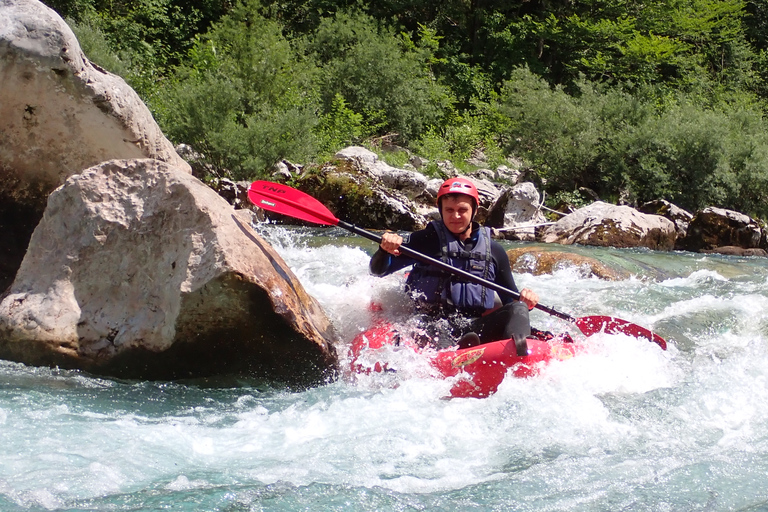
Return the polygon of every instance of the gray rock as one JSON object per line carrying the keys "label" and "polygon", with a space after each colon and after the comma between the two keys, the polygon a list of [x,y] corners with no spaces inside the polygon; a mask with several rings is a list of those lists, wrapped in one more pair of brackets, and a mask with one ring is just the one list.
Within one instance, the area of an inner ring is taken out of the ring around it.
{"label": "gray rock", "polygon": [[94,65],[84,56],[72,31],[54,11],[37,0],[4,0],[0,6],[0,74],[3,78],[0,108],[0,137],[3,141],[0,151],[0,168],[6,176],[11,175],[38,188],[43,184],[52,189],[72,174],[109,159],[149,157],[165,161],[187,172],[191,172],[189,165],[178,155],[170,142],[164,137],[149,111],[135,92],[121,78]]}
{"label": "gray rock", "polygon": [[[355,166],[351,169],[345,165],[338,167],[326,164],[321,175],[310,174],[303,176],[298,185],[302,191],[319,200],[338,218],[360,226],[374,229],[413,230],[421,229],[428,221],[418,210],[417,204],[400,192],[386,186],[377,178],[365,169],[360,169]],[[287,219],[291,224],[296,222],[292,219]]]}
{"label": "gray rock", "polygon": [[764,238],[760,224],[754,219],[744,214],[730,210],[720,208],[710,207],[697,212],[689,224],[686,236],[682,243],[683,248],[692,251],[710,250],[718,247],[731,246],[745,248],[758,248]]}
{"label": "gray rock", "polygon": [[687,233],[688,227],[693,217],[691,213],[665,200],[662,199],[649,202],[644,204],[637,209],[643,213],[660,215],[672,221],[675,225],[677,236],[676,247],[682,247],[680,246]]}
{"label": "gray rock", "polygon": [[287,164],[282,161],[275,163],[272,169],[271,177],[277,181],[284,182],[292,178],[292,174],[287,165]]}
{"label": "gray rock", "polygon": [[25,252],[33,229],[42,216],[47,196],[68,177],[98,163],[115,158],[138,158],[149,157],[165,161],[186,172],[191,172],[189,165],[176,153],[136,93],[120,78],[89,62],[71,30],[53,10],[36,0],[2,0],[0,4],[0,151],[0,244],[5,250],[0,252],[0,294],[10,284]]}
{"label": "gray rock", "polygon": [[384,186],[400,192],[410,199],[414,199],[424,193],[427,185],[427,178],[419,172],[395,168],[379,160],[376,153],[358,146],[351,146],[336,153],[335,157],[349,161],[355,164],[358,170],[367,172]]}
{"label": "gray rock", "polygon": [[468,176],[470,177],[467,177],[477,188],[480,200],[480,206],[489,209],[496,201],[500,195],[500,191],[493,182],[488,179]]}
{"label": "gray rock", "polygon": [[644,214],[628,206],[618,206],[602,202],[595,202],[562,218],[554,224],[543,229],[540,235],[540,241],[547,243],[576,244],[612,247],[645,247],[656,250],[671,250],[674,246],[676,235],[674,223],[668,219],[657,215]]}
{"label": "gray rock", "polygon": [[210,376],[225,373],[247,373],[293,384],[311,384],[324,380],[335,368],[334,330],[318,303],[310,297],[277,253],[249,227],[249,211],[236,211],[207,186],[189,174],[155,159],[108,161],[72,177],[50,196],[45,215],[33,234],[29,249],[12,285],[0,304],[0,357],[35,365],[56,365],[117,377],[163,379]]}
{"label": "gray rock", "polygon": [[418,170],[424,168],[429,164],[429,160],[422,157],[416,155],[412,155],[409,160],[409,162],[414,168]]}
{"label": "gray rock", "polygon": [[471,177],[477,179],[481,179],[486,180],[493,183],[496,179],[496,173],[489,169],[481,168],[471,172]]}
{"label": "gray rock", "polygon": [[526,182],[503,189],[498,199],[490,209],[486,223],[489,227],[498,228],[509,235],[504,237],[518,240],[533,241],[536,237],[536,227],[527,227],[519,228],[519,226],[535,226],[545,223],[546,219],[539,209],[540,196],[532,182]]}
{"label": "gray rock", "polygon": [[523,164],[519,162],[517,167],[511,169],[505,165],[501,165],[496,168],[494,177],[495,181],[506,183],[513,185],[518,184],[524,172],[520,168]]}
{"label": "gray rock", "polygon": [[433,178],[434,179],[429,179],[426,187],[425,192],[429,194],[432,200],[435,201],[440,187],[444,181],[443,179]]}

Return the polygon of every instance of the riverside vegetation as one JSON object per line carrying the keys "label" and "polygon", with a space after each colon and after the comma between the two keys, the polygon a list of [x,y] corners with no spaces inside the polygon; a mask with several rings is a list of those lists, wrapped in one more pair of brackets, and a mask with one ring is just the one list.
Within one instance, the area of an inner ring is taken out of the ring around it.
{"label": "riverside vegetation", "polygon": [[[544,1],[308,0],[194,0],[47,0],[71,25],[87,55],[97,64],[124,77],[148,105],[166,135],[175,143],[188,143],[203,155],[210,176],[247,180],[266,176],[276,160],[323,162],[344,145],[394,143],[430,160],[424,173],[439,176],[438,160],[451,160],[464,172],[472,169],[469,158],[482,152],[488,167],[503,164],[511,154],[521,158],[535,172],[552,208],[590,203],[589,191],[609,201],[635,205],[662,197],[690,211],[713,205],[765,219],[768,215],[768,8],[762,0],[666,0],[650,3],[633,0]],[[385,156],[394,165],[405,163],[402,153]]]}

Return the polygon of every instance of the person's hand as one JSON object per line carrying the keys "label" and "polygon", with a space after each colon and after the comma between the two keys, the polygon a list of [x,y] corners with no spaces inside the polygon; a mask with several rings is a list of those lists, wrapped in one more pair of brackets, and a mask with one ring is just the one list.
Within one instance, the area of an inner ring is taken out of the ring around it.
{"label": "person's hand", "polygon": [[395,256],[399,256],[400,252],[399,248],[403,242],[403,238],[396,233],[387,232],[382,235],[382,239],[380,245],[381,249]]}
{"label": "person's hand", "polygon": [[528,306],[529,310],[533,309],[539,301],[539,297],[536,293],[529,289],[525,288],[520,293],[520,300],[524,302]]}

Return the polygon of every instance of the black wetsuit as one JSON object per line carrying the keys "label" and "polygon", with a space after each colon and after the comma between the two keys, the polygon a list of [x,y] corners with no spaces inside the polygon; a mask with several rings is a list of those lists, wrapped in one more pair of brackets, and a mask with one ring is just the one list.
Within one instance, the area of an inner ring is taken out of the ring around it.
{"label": "black wetsuit", "polygon": [[[486,315],[478,317],[476,312],[462,311],[450,305],[440,305],[434,308],[418,308],[426,317],[447,318],[451,327],[451,342],[445,342],[445,336],[441,336],[437,345],[442,347],[455,341],[455,338],[470,332],[477,333],[482,343],[508,338],[523,339],[531,334],[527,305],[515,299],[511,294],[499,293],[501,307]],[[404,240],[404,245],[413,250],[439,260],[441,256],[440,239],[431,225],[424,229],[413,233]],[[413,265],[417,261],[405,255],[394,256],[379,248],[372,257],[369,266],[371,273],[377,276],[384,276]],[[498,242],[492,241],[491,246],[492,263],[495,267],[495,278],[494,282],[517,293],[518,291],[505,250]],[[465,249],[470,250],[476,242],[479,231],[478,225],[473,223],[472,235],[464,242]]]}

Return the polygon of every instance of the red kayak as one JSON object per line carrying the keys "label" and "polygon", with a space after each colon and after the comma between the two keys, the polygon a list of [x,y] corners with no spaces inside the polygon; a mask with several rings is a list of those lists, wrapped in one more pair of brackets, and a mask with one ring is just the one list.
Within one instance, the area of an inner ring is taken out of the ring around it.
{"label": "red kayak", "polygon": [[[422,354],[429,359],[430,364],[444,377],[459,377],[451,390],[451,397],[466,397],[483,398],[495,393],[508,371],[513,376],[523,378],[536,375],[542,367],[554,360],[563,360],[570,359],[578,353],[581,347],[573,343],[571,337],[566,333],[554,336],[547,333],[541,333],[527,339],[528,355],[518,357],[514,340],[501,340],[463,349],[451,348],[440,350],[422,349],[415,342],[404,340],[394,325],[384,320],[379,320],[371,328],[355,337],[350,348],[352,372],[369,374],[373,372],[394,371],[386,361],[379,361],[374,353],[372,358],[370,352],[385,348],[399,347]],[[364,353],[366,360],[376,360],[373,364],[363,363],[359,361]]]}

